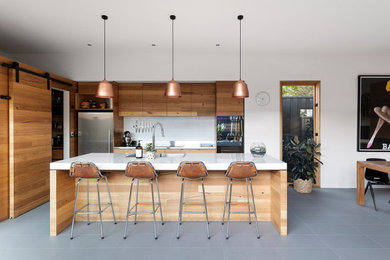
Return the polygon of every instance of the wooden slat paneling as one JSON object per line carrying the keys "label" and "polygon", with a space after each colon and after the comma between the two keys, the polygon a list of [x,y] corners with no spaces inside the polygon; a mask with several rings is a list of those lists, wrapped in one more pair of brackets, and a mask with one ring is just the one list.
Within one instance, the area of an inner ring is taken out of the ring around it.
{"label": "wooden slat paneling", "polygon": [[167,100],[167,116],[192,116],[192,97],[191,92],[192,84],[180,84],[181,88],[182,96],[179,98],[166,98]]}
{"label": "wooden slat paneling", "polygon": [[216,115],[219,116],[244,116],[244,99],[234,98],[232,96],[232,91],[234,82],[232,81],[217,81],[216,86]]}
{"label": "wooden slat paneling", "polygon": [[[9,102],[8,100],[0,99],[0,164],[0,221],[7,219],[9,216],[9,152],[9,145],[8,112]],[[0,67],[0,95],[5,95],[6,97],[9,93],[8,88],[8,68]],[[0,63],[6,62],[11,63],[12,61],[4,57],[0,57]]]}
{"label": "wooden slat paneling", "polygon": [[[176,176],[176,172],[159,172],[158,180],[164,219],[168,221],[177,221],[180,195],[181,182],[181,178]],[[208,177],[204,179],[206,194],[207,206],[210,221],[221,221],[222,217],[226,188],[227,179],[224,171],[210,171]],[[257,213],[259,221],[271,221],[271,175],[279,173],[272,171],[261,171],[257,177],[253,178],[253,186]],[[116,217],[117,221],[121,221],[125,220],[131,178],[124,176],[124,172],[117,171],[107,175]],[[200,180],[186,180],[184,198],[186,202],[203,202]],[[247,202],[245,181],[240,181],[234,180],[233,185],[232,202]],[[139,202],[151,202],[150,182],[141,180],[139,192]],[[86,203],[86,181],[81,181],[77,204],[79,208]],[[96,182],[90,182],[90,202],[97,203],[96,188]],[[204,215],[184,215],[184,221],[204,221]],[[104,182],[100,184],[101,199],[102,203],[108,201],[108,196]],[[248,215],[231,215],[231,221],[248,221]],[[190,206],[185,206],[187,211],[203,211],[203,206],[192,205]],[[247,205],[233,205],[232,211],[248,211]],[[111,211],[107,210],[103,214],[103,221],[112,221],[112,215]],[[138,211],[150,211],[151,205],[140,205]],[[153,220],[152,215],[139,215],[139,220]],[[78,215],[75,220],[82,221],[86,220],[86,216]],[[90,218],[95,221],[99,218],[95,215],[91,215]],[[91,206],[90,211],[97,208]],[[133,215],[129,220],[135,220]],[[134,201],[136,196],[131,196]],[[155,192],[155,200],[158,196]],[[155,183],[154,185],[154,191],[156,191]],[[159,213],[157,217],[159,220]]]}
{"label": "wooden slat paneling", "polygon": [[10,162],[10,217],[16,217],[36,207],[49,200],[49,164],[52,158],[51,149],[51,91],[47,89],[47,82],[36,79],[25,73],[20,73],[20,83],[15,83],[15,70],[9,70],[9,90],[11,98],[9,106]]}
{"label": "wooden slat paneling", "polygon": [[119,84],[119,116],[142,116],[143,112],[142,111],[142,86],[141,82],[136,84]]}
{"label": "wooden slat paneling", "polygon": [[143,83],[143,100],[142,104],[143,110],[142,116],[167,116],[167,99],[164,95],[166,84],[149,83],[145,83],[144,85]]}
{"label": "wooden slat paneling", "polygon": [[213,83],[196,83],[192,85],[192,116],[216,116],[216,85]]}

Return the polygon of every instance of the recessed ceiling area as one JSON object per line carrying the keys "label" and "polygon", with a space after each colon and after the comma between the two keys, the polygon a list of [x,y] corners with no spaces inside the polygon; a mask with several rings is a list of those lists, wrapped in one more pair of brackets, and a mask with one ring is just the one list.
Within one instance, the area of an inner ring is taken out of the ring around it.
{"label": "recessed ceiling area", "polygon": [[238,52],[238,27],[237,14],[243,14],[243,45],[245,52],[264,53],[379,53],[390,52],[390,36],[388,32],[390,1],[386,0],[363,1],[357,0],[332,1],[326,0],[265,0],[239,1],[207,0],[189,1],[177,0],[163,1],[159,0],[141,1],[66,0],[68,1],[28,0],[8,1],[0,0],[0,51],[7,53],[59,53],[70,52],[74,53],[100,51],[102,47],[102,22],[99,15],[107,14],[109,18],[107,22],[107,51],[130,52],[150,52],[151,43],[155,43],[159,52],[170,52],[171,32],[170,14],[175,14],[177,18],[175,25],[176,48],[178,52],[215,52],[216,43],[221,44],[217,51]]}

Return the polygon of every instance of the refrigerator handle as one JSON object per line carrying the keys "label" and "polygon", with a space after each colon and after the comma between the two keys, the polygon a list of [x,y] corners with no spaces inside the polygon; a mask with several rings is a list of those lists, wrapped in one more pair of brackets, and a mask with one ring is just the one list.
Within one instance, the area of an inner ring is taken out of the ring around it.
{"label": "refrigerator handle", "polygon": [[111,132],[112,131],[108,130],[108,153],[111,153]]}

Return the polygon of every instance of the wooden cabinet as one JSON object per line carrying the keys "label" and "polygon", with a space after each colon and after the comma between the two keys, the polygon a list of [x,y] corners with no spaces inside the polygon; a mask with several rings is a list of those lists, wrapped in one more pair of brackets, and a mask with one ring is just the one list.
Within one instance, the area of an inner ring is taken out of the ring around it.
{"label": "wooden cabinet", "polygon": [[232,81],[218,81],[216,84],[216,115],[219,116],[244,116],[244,99],[233,98],[232,95],[232,91],[234,82]]}
{"label": "wooden cabinet", "polygon": [[181,87],[182,97],[178,98],[166,98],[167,100],[167,116],[192,116],[192,94],[191,88],[192,90],[192,84],[180,84]]}
{"label": "wooden cabinet", "polygon": [[167,98],[164,96],[166,84],[163,83],[159,84],[153,83],[145,83],[147,84],[143,84],[142,97],[142,116],[167,116]]}
{"label": "wooden cabinet", "polygon": [[[98,98],[95,96],[97,90],[98,82],[79,82],[78,85],[78,92],[75,97],[75,106],[76,110],[80,111],[87,110],[106,111],[113,110],[112,99],[102,98]],[[81,108],[80,105],[83,100],[92,100],[96,102],[98,107],[94,108]],[[101,104],[105,104],[105,106],[101,108]],[[114,81],[113,86],[116,84]]]}
{"label": "wooden cabinet", "polygon": [[139,83],[137,84],[120,84],[119,87],[119,116],[142,116],[143,112],[142,108],[143,102],[142,88],[143,84]]}
{"label": "wooden cabinet", "polygon": [[192,96],[192,116],[215,116],[216,112],[215,110],[216,106],[216,89],[214,83],[197,83],[192,85],[192,92],[191,90]]}

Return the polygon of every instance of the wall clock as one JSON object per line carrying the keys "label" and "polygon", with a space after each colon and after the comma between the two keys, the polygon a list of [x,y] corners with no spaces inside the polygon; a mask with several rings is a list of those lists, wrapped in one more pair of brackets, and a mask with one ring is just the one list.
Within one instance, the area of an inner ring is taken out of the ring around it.
{"label": "wall clock", "polygon": [[270,97],[268,93],[264,91],[263,91],[256,93],[256,103],[260,106],[264,106],[268,104],[269,104],[270,101]]}

